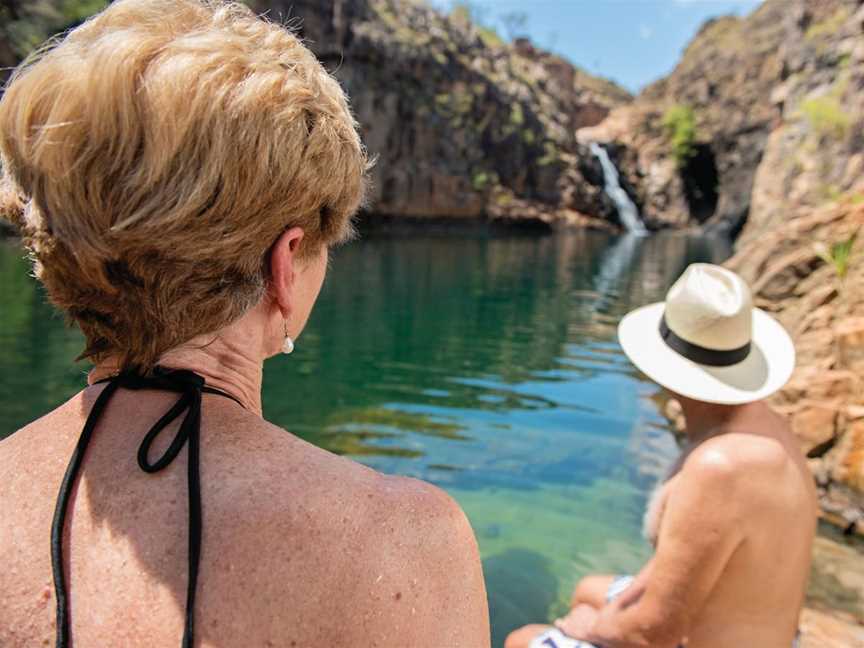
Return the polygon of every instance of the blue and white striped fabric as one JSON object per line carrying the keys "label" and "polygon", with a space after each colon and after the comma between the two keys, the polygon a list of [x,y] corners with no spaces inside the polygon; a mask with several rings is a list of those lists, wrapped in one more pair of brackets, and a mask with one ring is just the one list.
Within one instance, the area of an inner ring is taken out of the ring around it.
{"label": "blue and white striped fabric", "polygon": [[[590,643],[569,637],[556,628],[551,628],[533,639],[529,648],[602,648]],[[616,578],[607,590],[606,597],[607,603],[611,602],[623,593],[635,580],[633,576],[625,575]],[[800,632],[793,641],[792,648],[800,648]]]}
{"label": "blue and white striped fabric", "polygon": [[[593,644],[569,637],[556,628],[551,628],[532,640],[529,648],[599,648]],[[634,577],[629,575],[617,576],[608,589],[606,595],[606,599],[607,603],[611,602],[627,589],[634,582]]]}
{"label": "blue and white striped fabric", "polygon": [[561,631],[556,628],[551,628],[532,640],[529,648],[598,648],[592,644],[566,636]]}

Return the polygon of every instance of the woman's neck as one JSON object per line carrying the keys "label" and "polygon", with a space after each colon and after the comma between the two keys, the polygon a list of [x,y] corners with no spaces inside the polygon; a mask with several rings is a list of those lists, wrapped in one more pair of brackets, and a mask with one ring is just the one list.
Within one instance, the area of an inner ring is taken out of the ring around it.
{"label": "woman's neck", "polygon": [[[166,368],[190,370],[204,378],[208,386],[225,392],[236,398],[247,410],[262,415],[261,394],[264,355],[254,352],[261,347],[247,335],[240,335],[228,329],[215,336],[200,336],[162,355],[158,361],[159,365]],[[108,358],[94,366],[88,377],[88,383],[92,384],[117,373],[118,365],[115,359]]]}

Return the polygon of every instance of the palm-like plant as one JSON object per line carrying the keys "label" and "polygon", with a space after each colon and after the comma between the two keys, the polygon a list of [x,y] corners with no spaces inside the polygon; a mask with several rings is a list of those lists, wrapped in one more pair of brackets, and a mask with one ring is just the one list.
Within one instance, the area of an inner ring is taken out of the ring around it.
{"label": "palm-like plant", "polygon": [[[821,242],[814,244],[813,248],[816,255],[822,259],[826,264],[833,268],[836,282],[836,292],[838,300],[841,304],[845,298],[845,282],[850,269],[850,263],[853,257],[855,243],[862,226],[858,226],[846,239],[832,244],[829,249],[827,244]],[[843,355],[839,338],[835,335],[833,343],[835,357],[838,362],[842,362]]]}
{"label": "palm-like plant", "polygon": [[814,252],[827,264],[832,267],[838,280],[841,285],[844,283],[849,271],[851,262],[853,255],[853,249],[861,227],[859,225],[846,240],[833,243],[829,248],[827,244],[821,242],[814,245]]}

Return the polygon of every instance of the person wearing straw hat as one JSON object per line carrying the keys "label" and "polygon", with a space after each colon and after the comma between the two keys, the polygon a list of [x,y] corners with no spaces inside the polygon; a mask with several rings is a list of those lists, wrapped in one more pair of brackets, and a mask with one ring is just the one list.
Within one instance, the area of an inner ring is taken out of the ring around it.
{"label": "person wearing straw hat", "polygon": [[[364,201],[370,165],[347,95],[294,29],[230,0],[115,0],[74,29],[46,44],[15,70],[0,99],[0,215],[20,229],[24,246],[47,296],[80,329],[85,346],[80,356],[93,364],[77,395],[0,441],[0,647],[112,648],[413,647],[489,647],[488,603],[476,539],[468,519],[453,499],[430,483],[382,473],[317,447],[262,417],[264,361],[293,351],[322,289],[332,248],[353,235],[353,218]],[[301,392],[285,389],[279,397],[283,420],[298,423]],[[57,368],[46,384],[77,373]],[[13,288],[3,283],[1,310]]]}
{"label": "person wearing straw hat", "polygon": [[657,551],[636,577],[588,576],[575,587],[569,614],[551,626],[527,625],[508,636],[505,648],[636,648],[721,648],[738,647],[783,648],[797,644],[797,620],[804,598],[817,517],[815,490],[805,459],[786,421],[763,401],[787,383],[795,364],[795,347],[783,327],[766,312],[753,307],[749,287],[738,275],[718,265],[691,264],[668,292],[666,301],[642,307],[628,314],[619,324],[619,339],[625,353],[638,369],[680,401],[686,421],[687,444],[670,474],[651,499],[645,521],[646,533]]}

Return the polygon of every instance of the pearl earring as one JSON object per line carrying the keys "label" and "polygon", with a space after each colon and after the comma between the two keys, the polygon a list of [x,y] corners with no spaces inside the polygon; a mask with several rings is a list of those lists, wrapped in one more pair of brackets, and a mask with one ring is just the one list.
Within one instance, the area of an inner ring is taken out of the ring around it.
{"label": "pearl earring", "polygon": [[292,339],[288,334],[287,325],[287,319],[285,322],[285,334],[284,341],[282,347],[282,352],[285,354],[291,354],[294,350],[294,343]]}

